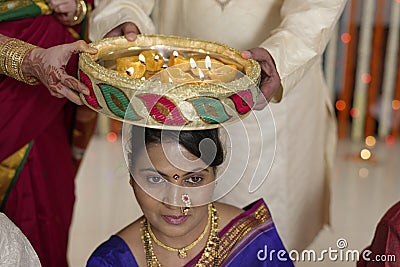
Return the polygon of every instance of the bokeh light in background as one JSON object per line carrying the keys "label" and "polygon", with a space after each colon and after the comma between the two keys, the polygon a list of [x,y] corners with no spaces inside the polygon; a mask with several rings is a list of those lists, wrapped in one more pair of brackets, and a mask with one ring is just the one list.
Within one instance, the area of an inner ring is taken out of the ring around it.
{"label": "bokeh light in background", "polygon": [[114,132],[109,132],[107,135],[107,141],[111,143],[112,143],[116,142],[118,137],[116,133]]}
{"label": "bokeh light in background", "polygon": [[389,135],[385,138],[387,139],[385,140],[387,145],[391,145],[395,144],[395,137],[393,135]]}
{"label": "bokeh light in background", "polygon": [[370,150],[366,149],[362,149],[360,153],[360,157],[364,160],[369,160],[371,158],[371,154]]}
{"label": "bokeh light in background", "polygon": [[344,100],[339,100],[335,103],[337,104],[335,105],[337,110],[342,111],[346,108],[346,104]]}
{"label": "bokeh light in background", "polygon": [[367,84],[371,82],[372,79],[371,74],[367,73],[363,73],[365,74],[362,74],[361,78],[362,82]]}
{"label": "bokeh light in background", "polygon": [[351,35],[348,33],[343,33],[341,36],[341,41],[346,44],[350,43],[351,39]]}
{"label": "bokeh light in background", "polygon": [[376,138],[373,136],[367,136],[365,140],[365,144],[370,147],[371,147],[375,146],[376,142]]}
{"label": "bokeh light in background", "polygon": [[351,117],[355,118],[355,117],[359,116],[360,113],[358,109],[356,108],[352,108],[350,111],[350,113]]}
{"label": "bokeh light in background", "polygon": [[392,102],[392,106],[393,110],[398,111],[396,110],[400,110],[400,101],[398,100],[393,100]]}
{"label": "bokeh light in background", "polygon": [[363,178],[364,178],[368,177],[369,173],[369,170],[366,168],[361,168],[359,171],[359,176]]}

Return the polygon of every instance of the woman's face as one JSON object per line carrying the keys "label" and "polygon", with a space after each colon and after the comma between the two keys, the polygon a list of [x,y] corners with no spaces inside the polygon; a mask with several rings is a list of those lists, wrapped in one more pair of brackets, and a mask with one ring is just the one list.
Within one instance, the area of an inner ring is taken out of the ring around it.
{"label": "woman's face", "polygon": [[[209,198],[212,193],[213,183],[215,179],[215,173],[214,168],[209,166],[197,157],[190,153],[182,146],[174,142],[167,142],[162,144],[150,144],[137,155],[133,168],[134,184],[134,191],[138,202],[145,216],[154,229],[153,230],[171,237],[184,236],[194,229],[199,225],[204,225],[204,221],[208,218],[206,202],[205,199]],[[185,203],[182,199],[182,195],[188,195],[192,203],[192,206],[186,215],[181,212],[181,207],[185,207]],[[193,207],[198,202],[200,206]],[[209,186],[203,187],[209,183]]]}

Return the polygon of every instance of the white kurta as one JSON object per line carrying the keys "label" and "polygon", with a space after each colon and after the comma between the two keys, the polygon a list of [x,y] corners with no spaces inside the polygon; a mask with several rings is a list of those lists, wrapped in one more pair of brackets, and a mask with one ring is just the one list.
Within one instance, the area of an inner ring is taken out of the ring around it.
{"label": "white kurta", "polygon": [[15,224],[4,214],[0,212],[0,266],[5,267],[37,267],[41,266],[39,259],[36,253],[28,240],[25,236]]}
{"label": "white kurta", "polygon": [[[270,105],[275,121],[277,142],[274,162],[266,180],[256,192],[248,193],[249,178],[244,178],[223,200],[241,207],[260,197],[266,199],[279,233],[287,249],[303,249],[311,242],[323,225],[329,222],[329,176],[332,165],[336,141],[336,127],[333,109],[323,75],[321,64],[321,56],[331,35],[332,31],[344,8],[347,0],[231,0],[223,11],[216,0],[99,0],[90,21],[89,36],[91,40],[101,39],[107,32],[124,22],[134,22],[142,33],[157,33],[178,35],[221,42],[240,50],[262,47],[268,50],[274,59],[280,76],[283,90],[283,98]],[[271,120],[263,124],[262,136],[263,147],[269,154],[273,154],[275,139],[274,124]],[[248,150],[248,146],[257,148],[261,146],[260,141],[251,139],[251,133],[249,143],[243,141],[236,149]],[[249,169],[256,168],[257,159],[250,159],[248,165]],[[249,131],[257,131],[257,126],[247,121]],[[264,177],[256,177],[259,181]],[[266,109],[260,112],[270,112]]]}

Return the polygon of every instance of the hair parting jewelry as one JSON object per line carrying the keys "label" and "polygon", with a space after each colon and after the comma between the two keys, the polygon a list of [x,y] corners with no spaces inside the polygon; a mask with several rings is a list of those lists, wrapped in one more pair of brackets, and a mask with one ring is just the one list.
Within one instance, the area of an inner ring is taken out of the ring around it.
{"label": "hair parting jewelry", "polygon": [[200,258],[196,264],[195,267],[206,266],[219,266],[219,249],[218,222],[218,218],[217,211],[214,206],[211,202],[208,206],[208,222],[202,234],[192,243],[182,249],[178,249],[170,247],[164,244],[157,239],[151,229],[151,228],[146,219],[143,220],[141,229],[143,234],[142,239],[144,246],[146,254],[146,258],[147,266],[153,266],[162,267],[154,252],[152,243],[152,239],[159,245],[164,248],[170,251],[178,252],[178,258],[184,259],[187,255],[187,251],[197,245],[207,232],[210,226],[210,233],[206,245]]}
{"label": "hair parting jewelry", "polygon": [[177,174],[174,174],[173,177],[174,180],[177,180],[181,177]]}
{"label": "hair parting jewelry", "polygon": [[8,76],[31,85],[35,85],[39,83],[37,79],[33,77],[25,77],[22,71],[22,64],[25,56],[33,49],[38,47],[14,38],[9,38],[0,43],[0,72]]}

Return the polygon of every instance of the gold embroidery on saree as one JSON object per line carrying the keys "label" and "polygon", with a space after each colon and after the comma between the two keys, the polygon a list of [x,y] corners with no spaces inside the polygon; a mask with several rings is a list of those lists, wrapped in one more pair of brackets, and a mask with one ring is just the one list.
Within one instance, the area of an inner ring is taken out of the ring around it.
{"label": "gold embroidery on saree", "polygon": [[7,1],[2,0],[0,6],[0,12],[5,12],[28,6],[32,4],[32,1],[28,0],[15,0]]}
{"label": "gold embroidery on saree", "polygon": [[17,173],[17,171],[25,157],[27,151],[30,146],[30,144],[26,144],[26,145],[16,152],[1,162],[0,163],[0,206],[4,199],[13,180]]}
{"label": "gold embroidery on saree", "polygon": [[220,247],[219,256],[220,262],[223,262],[230,253],[233,248],[237,243],[239,241],[249,232],[255,227],[267,221],[270,216],[269,212],[266,207],[262,205],[253,213],[240,219],[225,233],[223,237],[221,237],[220,243]]}
{"label": "gold embroidery on saree", "polygon": [[52,13],[52,11],[47,4],[46,1],[40,0],[34,0],[35,4],[41,9],[41,13],[44,15],[48,15]]}

